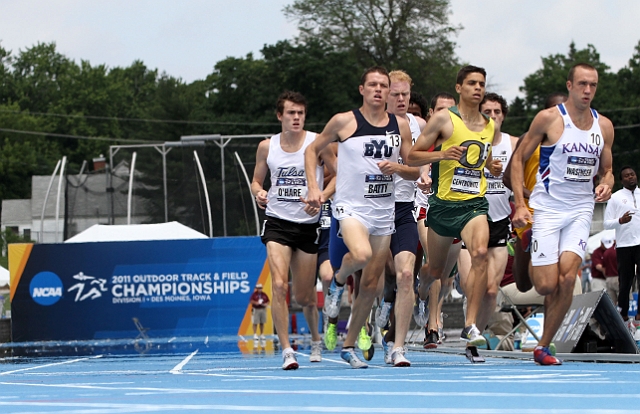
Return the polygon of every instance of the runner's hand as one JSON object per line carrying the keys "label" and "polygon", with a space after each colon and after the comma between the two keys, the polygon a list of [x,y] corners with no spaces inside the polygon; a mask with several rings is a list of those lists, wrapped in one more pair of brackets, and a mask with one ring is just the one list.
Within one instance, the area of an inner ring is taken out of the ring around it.
{"label": "runner's hand", "polygon": [[533,219],[529,210],[526,206],[520,206],[522,207],[517,207],[514,215],[512,221],[514,228],[520,228],[525,227],[528,223],[533,223]]}
{"label": "runner's hand", "polygon": [[263,190],[261,190],[256,194],[255,199],[257,204],[261,209],[265,209],[268,202],[267,195],[267,191]]}
{"label": "runner's hand", "polygon": [[595,201],[600,202],[608,201],[611,196],[611,188],[606,184],[599,184],[595,189]]}

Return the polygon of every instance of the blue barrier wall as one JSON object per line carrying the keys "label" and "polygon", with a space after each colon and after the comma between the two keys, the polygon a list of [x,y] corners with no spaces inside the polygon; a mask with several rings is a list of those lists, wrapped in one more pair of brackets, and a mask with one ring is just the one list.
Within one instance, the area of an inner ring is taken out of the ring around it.
{"label": "blue barrier wall", "polygon": [[101,338],[134,338],[141,334],[134,321],[134,317],[150,337],[201,335],[236,335],[247,311],[250,296],[266,263],[266,249],[257,236],[189,240],[47,244],[28,246],[10,253],[10,260],[19,261],[11,265],[16,274],[12,274],[12,338],[14,342],[48,340],[81,340]]}

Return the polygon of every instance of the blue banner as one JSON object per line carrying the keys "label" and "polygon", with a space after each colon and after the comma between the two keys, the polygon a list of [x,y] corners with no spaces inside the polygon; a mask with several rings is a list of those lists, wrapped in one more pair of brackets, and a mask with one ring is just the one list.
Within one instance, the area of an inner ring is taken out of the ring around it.
{"label": "blue banner", "polygon": [[142,334],[154,337],[205,335],[236,335],[246,316],[251,293],[265,267],[267,251],[258,236],[188,240],[47,244],[33,245],[10,252],[10,260],[20,261],[22,265],[12,265],[17,274],[12,276],[12,338],[14,342],[49,340],[70,340],[120,338],[134,338]]}

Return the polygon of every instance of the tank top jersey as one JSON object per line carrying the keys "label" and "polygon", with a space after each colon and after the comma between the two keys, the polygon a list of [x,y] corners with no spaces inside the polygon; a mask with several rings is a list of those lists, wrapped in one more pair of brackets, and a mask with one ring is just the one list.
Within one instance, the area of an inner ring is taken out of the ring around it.
{"label": "tank top jersey", "polygon": [[467,148],[460,160],[443,160],[432,164],[432,176],[435,195],[441,200],[450,201],[463,201],[485,196],[487,186],[486,181],[483,173],[487,158],[491,149],[494,133],[494,121],[483,114],[488,121],[484,129],[478,133],[468,129],[460,117],[457,106],[449,108],[449,114],[453,124],[453,134],[434,150],[439,151],[444,151],[453,146],[462,146]]}
{"label": "tank top jersey", "polygon": [[[398,173],[394,175],[395,193],[395,202],[412,202],[415,200],[416,192],[416,183],[412,180],[407,180],[400,177]],[[421,132],[418,122],[412,114],[407,113],[412,139],[412,145],[415,143]],[[398,164],[404,164],[402,157],[398,156]]]}
{"label": "tank top jersey", "polygon": [[600,155],[604,146],[604,141],[598,120],[599,116],[595,110],[591,109],[593,120],[592,125],[589,130],[581,130],[576,128],[563,103],[557,106],[563,119],[564,125],[564,130],[558,142],[551,146],[540,146],[540,158],[539,167],[533,192],[530,199],[530,205],[534,210],[538,208],[549,208],[561,211],[573,211],[584,208],[592,209],[595,202],[593,197],[594,191],[593,178],[598,174]]}
{"label": "tank top jersey", "polygon": [[[540,154],[540,146],[537,146],[533,153],[525,163],[524,168],[524,186],[529,190],[530,194],[533,190],[535,186],[536,182],[536,178],[537,172],[539,168]],[[524,199],[525,203],[531,212],[532,210],[529,204],[529,199]]]}
{"label": "tank top jersey", "polygon": [[[511,191],[503,183],[503,173],[498,177],[493,176],[485,166],[484,174],[487,182],[486,198],[489,203],[489,217],[492,222],[499,221],[509,216],[511,212],[511,208],[509,203],[509,199],[511,195]],[[501,133],[501,139],[500,143],[492,146],[492,158],[502,161],[503,170],[508,164],[513,152],[510,135],[505,133]]]}
{"label": "tank top jersey", "polygon": [[353,113],[357,123],[357,129],[352,135],[343,141],[339,141],[336,186],[333,204],[334,211],[356,210],[372,219],[380,218],[385,219],[392,217],[395,206],[394,176],[382,174],[378,166],[379,162],[386,160],[397,163],[401,141],[399,129],[395,115],[388,113],[389,121],[385,127],[376,127],[368,123],[359,110],[355,109]]}
{"label": "tank top jersey", "polygon": [[[274,135],[270,140],[267,162],[271,176],[271,185],[267,196],[268,200],[265,215],[296,223],[317,223],[320,215],[310,216],[303,211],[305,204],[299,200],[307,196],[307,181],[305,171],[304,152],[307,147],[316,137],[315,133],[307,131],[303,144],[297,152],[285,152],[281,146],[281,134]],[[316,178],[320,189],[322,189],[324,172],[322,166],[316,166]]]}

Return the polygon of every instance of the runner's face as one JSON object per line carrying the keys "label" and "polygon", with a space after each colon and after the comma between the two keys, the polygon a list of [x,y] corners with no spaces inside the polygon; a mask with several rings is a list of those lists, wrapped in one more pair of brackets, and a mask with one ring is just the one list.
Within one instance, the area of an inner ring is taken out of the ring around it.
{"label": "runner's face", "polygon": [[282,124],[282,128],[283,132],[299,132],[304,130],[304,126],[306,113],[304,105],[294,103],[290,101],[284,101],[284,109],[282,114],[278,113],[277,115],[278,119]]}
{"label": "runner's face", "polygon": [[502,124],[504,120],[504,115],[501,104],[498,102],[492,101],[488,101],[481,105],[481,112],[489,116],[494,120],[495,128],[499,131]]}
{"label": "runner's face", "polygon": [[581,67],[577,67],[574,71],[573,81],[567,81],[567,87],[569,92],[569,96],[573,103],[582,107],[589,107],[595,95],[598,83],[598,74],[596,70]]}
{"label": "runner's face", "polygon": [[420,107],[420,106],[413,102],[410,102],[407,112],[417,117],[425,118],[424,117],[424,116]]}
{"label": "runner's face", "polygon": [[387,111],[398,116],[405,116],[408,110],[411,91],[408,82],[395,82],[391,81],[390,91],[387,100]]}
{"label": "runner's face", "polygon": [[442,110],[447,109],[451,107],[456,105],[455,101],[453,99],[447,98],[438,98],[436,102],[436,105],[434,109],[429,108],[430,115],[434,115],[433,114]]}
{"label": "runner's face", "polygon": [[363,97],[363,102],[373,106],[385,106],[389,93],[389,80],[387,76],[383,74],[375,72],[371,73],[367,74],[364,84],[359,87],[360,92]]}
{"label": "runner's face", "polygon": [[463,80],[462,84],[456,84],[456,90],[460,95],[460,100],[467,102],[470,104],[480,104],[480,103],[484,97],[486,80],[482,74],[474,72],[467,75],[467,77]]}

